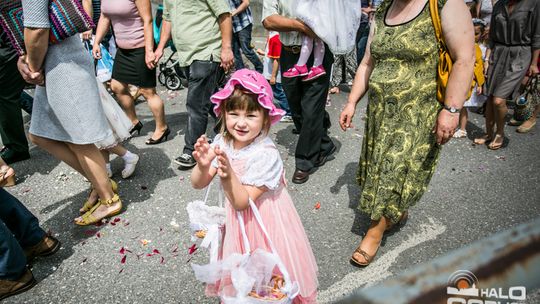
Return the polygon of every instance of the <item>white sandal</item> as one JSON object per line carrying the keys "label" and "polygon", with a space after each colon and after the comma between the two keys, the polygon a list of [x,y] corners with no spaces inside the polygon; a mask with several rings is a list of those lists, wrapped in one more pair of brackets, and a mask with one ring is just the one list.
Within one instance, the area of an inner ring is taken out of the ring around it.
{"label": "white sandal", "polygon": [[463,138],[467,137],[467,132],[465,130],[459,129],[453,134],[453,138]]}

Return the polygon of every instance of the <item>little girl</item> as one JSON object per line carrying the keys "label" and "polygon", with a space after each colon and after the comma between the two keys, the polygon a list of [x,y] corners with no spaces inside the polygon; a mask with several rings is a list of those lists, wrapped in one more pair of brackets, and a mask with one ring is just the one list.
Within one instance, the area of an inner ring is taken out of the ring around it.
{"label": "little girl", "polygon": [[484,67],[483,63],[486,57],[486,47],[482,44],[481,40],[484,35],[485,29],[485,24],[483,20],[474,18],[473,21],[475,32],[475,45],[476,59],[474,67],[474,75],[472,85],[474,87],[470,97],[464,104],[460,112],[459,123],[458,128],[452,137],[457,138],[463,138],[467,136],[466,127],[468,119],[468,107],[481,107],[487,98],[483,93],[483,86],[485,81],[484,72]]}
{"label": "little girl", "polygon": [[[298,283],[299,293],[294,299],[294,303],[315,303],[318,283],[317,276],[317,266],[311,247],[291,198],[285,186],[283,164],[279,152],[273,142],[268,136],[270,126],[280,121],[285,112],[275,107],[272,101],[273,95],[270,85],[262,75],[254,71],[243,69],[234,73],[224,88],[211,97],[215,113],[221,120],[221,133],[217,135],[211,145],[203,134],[197,141],[193,155],[197,162],[191,176],[192,186],[197,189],[207,187],[217,173],[225,196],[226,219],[224,235],[217,264],[233,254],[244,254],[244,249],[237,211],[241,211],[245,224],[246,233],[252,252],[258,248],[271,253],[271,248],[255,218],[249,203],[251,199],[258,209],[269,236],[292,281]],[[207,285],[207,294],[211,296],[234,296],[234,290],[229,273],[223,272],[215,283]],[[273,274],[280,275],[276,267]]]}
{"label": "little girl", "polygon": [[[322,64],[325,52],[325,42],[334,54],[345,54],[349,52],[354,48],[355,44],[356,33],[360,23],[361,11],[361,2],[357,0],[342,0],[338,1],[318,0],[297,0],[291,9],[297,17],[307,25],[317,34],[318,38],[313,38],[303,35],[299,59],[295,65],[283,73],[283,77],[290,78],[306,76],[301,80],[307,82],[327,74]],[[313,51],[313,65],[308,72],[307,62]]]}

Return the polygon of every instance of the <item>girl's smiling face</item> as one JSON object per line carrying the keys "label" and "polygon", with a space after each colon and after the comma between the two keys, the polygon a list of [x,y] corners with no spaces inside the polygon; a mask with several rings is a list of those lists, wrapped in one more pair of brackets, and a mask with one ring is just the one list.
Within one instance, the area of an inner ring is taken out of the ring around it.
{"label": "girl's smiling face", "polygon": [[225,112],[225,119],[227,132],[233,137],[233,145],[236,150],[242,149],[252,143],[261,132],[263,128],[265,118],[261,110],[257,111],[252,111],[240,109],[233,109]]}

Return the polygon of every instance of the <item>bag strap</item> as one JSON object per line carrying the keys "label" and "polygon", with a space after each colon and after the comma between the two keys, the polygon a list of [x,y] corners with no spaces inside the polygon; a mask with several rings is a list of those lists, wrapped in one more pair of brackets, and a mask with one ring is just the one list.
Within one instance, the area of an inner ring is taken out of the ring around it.
{"label": "bag strap", "polygon": [[[258,209],[255,204],[251,198],[249,198],[249,204],[254,216],[264,235],[276,260],[278,268],[281,272],[285,281],[284,291],[288,294],[292,292],[293,284],[291,281],[290,276],[281,259],[279,256],[263,222],[260,214]],[[245,250],[249,255],[251,251],[250,248],[249,241],[246,234],[244,222],[243,217],[240,211],[237,211],[237,215],[239,222],[243,238]],[[296,295],[290,295],[293,297]]]}
{"label": "bag strap", "polygon": [[429,0],[429,5],[430,13],[435,33],[440,52],[442,50],[446,50],[446,46],[442,33],[442,28],[438,5],[438,0]]}

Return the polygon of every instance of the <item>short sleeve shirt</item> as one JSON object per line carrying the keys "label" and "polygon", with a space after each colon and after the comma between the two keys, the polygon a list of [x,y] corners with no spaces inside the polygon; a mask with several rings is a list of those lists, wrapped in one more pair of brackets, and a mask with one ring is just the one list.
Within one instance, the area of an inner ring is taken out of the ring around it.
{"label": "short sleeve shirt", "polygon": [[[279,33],[271,31],[268,38],[267,43],[265,56],[263,64],[263,75],[267,80],[271,79],[274,60],[279,59],[281,52],[281,45]],[[276,83],[281,83],[281,77],[280,72],[278,67],[276,78]]]}
{"label": "short sleeve shirt", "polygon": [[[295,18],[292,13],[292,8],[293,0],[263,0],[263,6],[262,21],[268,17],[272,15],[280,15],[289,18]],[[301,34],[295,31],[291,32],[280,32],[280,39],[284,46],[302,45]]]}
{"label": "short sleeve shirt", "polygon": [[231,13],[227,0],[164,0],[163,20],[171,22],[172,37],[174,44],[177,49],[180,66],[189,66],[195,60],[220,62],[221,48],[221,33],[218,21],[219,16],[226,13]]}

